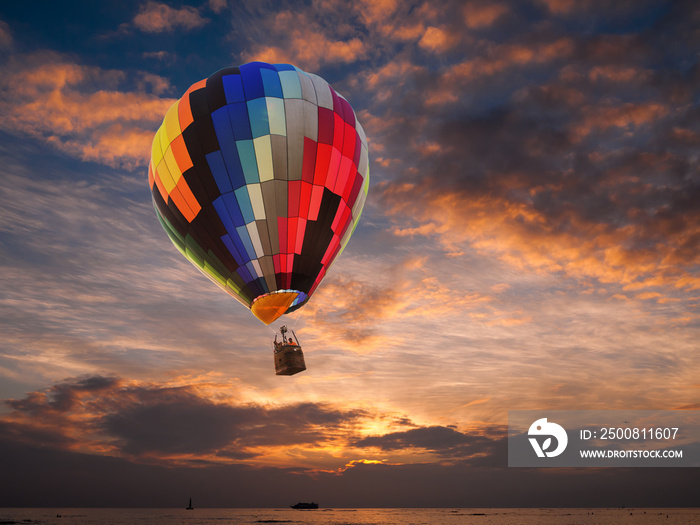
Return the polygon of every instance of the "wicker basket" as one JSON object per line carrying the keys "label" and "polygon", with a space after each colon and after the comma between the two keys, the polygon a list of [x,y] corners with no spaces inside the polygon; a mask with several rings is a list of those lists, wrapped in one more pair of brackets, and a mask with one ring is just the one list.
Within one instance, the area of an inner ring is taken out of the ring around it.
{"label": "wicker basket", "polygon": [[290,344],[280,344],[274,353],[276,375],[292,375],[306,370],[305,362],[301,346]]}

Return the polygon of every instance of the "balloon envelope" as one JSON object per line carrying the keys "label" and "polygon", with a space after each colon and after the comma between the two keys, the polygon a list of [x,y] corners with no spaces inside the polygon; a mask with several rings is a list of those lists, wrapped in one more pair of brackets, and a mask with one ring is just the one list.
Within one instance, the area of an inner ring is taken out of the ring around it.
{"label": "balloon envelope", "polygon": [[157,216],[174,245],[205,275],[248,308],[266,324],[306,303],[347,243],[361,215],[369,184],[367,138],[350,104],[319,77],[287,64],[254,63],[223,69],[194,85],[169,109],[154,139],[148,177]]}

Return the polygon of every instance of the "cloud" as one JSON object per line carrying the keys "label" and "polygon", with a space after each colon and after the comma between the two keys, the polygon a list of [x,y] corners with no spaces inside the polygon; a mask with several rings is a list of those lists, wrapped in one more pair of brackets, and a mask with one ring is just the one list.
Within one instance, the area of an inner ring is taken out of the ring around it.
{"label": "cloud", "polygon": [[464,17],[466,25],[471,29],[475,29],[488,27],[494,24],[499,18],[508,13],[508,7],[499,3],[489,3],[478,1],[466,2],[464,8]]}
{"label": "cloud", "polygon": [[63,413],[68,412],[75,408],[82,398],[94,394],[98,394],[108,390],[118,385],[118,381],[115,377],[92,376],[87,376],[57,384],[50,388],[48,393],[38,392],[30,393],[24,400],[10,400],[6,403],[15,410],[33,417],[45,415],[52,413]]}
{"label": "cloud", "polygon": [[[692,272],[697,260],[697,254],[686,250],[685,246],[696,246],[698,233],[694,216],[680,215],[664,218],[666,211],[659,211],[657,222],[644,220],[619,227],[609,226],[602,222],[582,215],[587,211],[568,207],[557,211],[538,207],[536,198],[532,204],[501,196],[434,190],[425,185],[413,187],[387,187],[383,196],[394,212],[402,216],[410,209],[415,210],[414,200],[420,199],[422,213],[413,215],[421,225],[411,228],[397,227],[395,233],[401,236],[438,235],[447,251],[454,252],[466,243],[473,249],[495,255],[517,268],[550,272],[563,272],[574,278],[594,277],[603,283],[616,283],[630,289],[659,286],[667,287],[666,293],[672,293],[677,288],[696,290],[699,283]],[[564,195],[574,188],[541,189],[540,199],[546,194]],[[669,220],[681,225],[681,229],[671,232]],[[696,189],[686,188],[693,195]]]}
{"label": "cloud", "polygon": [[631,12],[638,12],[654,4],[649,1],[636,1],[626,0],[607,5],[602,5],[594,0],[536,0],[535,3],[540,5],[546,9],[551,15],[565,17],[574,16],[582,12],[590,12],[595,10],[597,15],[605,18],[622,17],[629,16]]}
{"label": "cloud", "polygon": [[208,5],[211,10],[215,13],[218,14],[222,12],[227,6],[227,0],[208,0]]}
{"label": "cloud", "polygon": [[555,14],[564,14],[568,13],[572,11],[576,8],[576,2],[573,0],[540,0],[537,2],[547,7],[546,8],[552,13]]}
{"label": "cloud", "polygon": [[583,109],[584,116],[581,122],[573,127],[572,132],[577,140],[581,140],[594,131],[604,131],[614,127],[630,130],[646,124],[652,123],[664,117],[669,113],[669,109],[661,104],[653,102],[641,104],[628,103],[618,107],[588,108]]}
{"label": "cloud", "polygon": [[88,375],[64,380],[45,390],[32,392],[21,399],[5,400],[11,411],[0,419],[4,432],[18,442],[33,446],[47,443],[54,449],[125,458],[132,462],[167,465],[222,465],[242,462],[258,466],[267,464],[322,471],[342,472],[348,464],[378,460],[373,457],[390,457],[393,464],[421,461],[431,462],[446,460],[472,461],[479,465],[489,457],[500,454],[505,429],[493,426],[474,426],[465,431],[449,426],[415,424],[406,417],[368,406],[360,408],[322,402],[254,403],[237,395],[221,396],[227,392],[220,383],[176,380],[163,383],[128,381],[112,376]]}
{"label": "cloud", "polygon": [[651,70],[634,67],[610,64],[598,66],[593,67],[588,71],[589,78],[593,81],[628,82],[643,82],[648,81],[651,75]]}
{"label": "cloud", "polygon": [[79,158],[114,166],[122,166],[130,169],[147,164],[153,132],[174,100],[158,96],[170,89],[168,80],[153,74],[139,74],[135,80],[136,90],[120,90],[120,86],[129,80],[123,72],[76,64],[55,53],[39,53],[21,58],[15,56],[5,67],[0,85],[4,97],[0,105],[5,116],[1,128],[12,134],[25,133]]}
{"label": "cloud", "polygon": [[[462,40],[458,47],[467,58],[421,67],[412,56],[375,70],[357,85],[369,88],[374,97],[361,117],[375,147],[374,166],[375,190],[394,222],[393,233],[414,243],[419,237],[439,239],[448,254],[475,252],[499,258],[517,270],[565,276],[574,280],[594,279],[612,294],[640,290],[663,294],[662,301],[678,300],[678,293],[690,301],[698,285],[696,243],[698,218],[685,198],[697,194],[697,184],[692,175],[698,163],[691,152],[697,136],[685,123],[696,120],[688,87],[694,83],[694,73],[684,72],[682,64],[667,60],[661,70],[657,66],[664,55],[667,28],[676,24],[684,37],[693,38],[681,10],[669,12],[665,25],[655,26],[643,41],[635,32],[619,35],[542,31],[536,34],[527,28],[515,28],[510,37],[492,40],[490,33],[477,40]],[[563,11],[569,3],[549,6]],[[604,16],[619,16],[614,9]],[[411,119],[403,118],[411,107]]]}
{"label": "cloud", "polygon": [[0,19],[0,49],[6,50],[10,49],[13,45],[13,41],[12,32],[8,23]]}
{"label": "cloud", "polygon": [[145,58],[153,58],[159,61],[171,60],[173,56],[170,52],[164,51],[156,51],[152,52],[143,52],[142,55]]}
{"label": "cloud", "polygon": [[348,27],[342,26],[333,31],[305,11],[279,11],[263,22],[256,32],[260,34],[249,49],[242,53],[243,62],[258,60],[274,63],[292,63],[311,72],[326,64],[349,64],[367,57],[369,50],[366,43],[359,33]]}
{"label": "cloud", "polygon": [[[48,168],[30,169],[7,160],[2,165],[3,190],[0,194],[0,233],[5,250],[2,262],[3,295],[0,301],[4,321],[0,346],[1,367],[9,367],[24,382],[47,383],[55,378],[114,369],[136,377],[151,377],[154,369],[163,371],[181,367],[191,371],[222,369],[223,365],[210,362],[217,354],[226,361],[249,346],[260,347],[255,334],[232,348],[230,340],[218,341],[217,334],[239,332],[253,316],[243,308],[239,309],[193,268],[175,250],[155,218],[143,172],[133,175],[89,165],[82,170],[56,163],[55,155],[46,155]],[[44,158],[39,147],[30,142],[28,155]],[[191,301],[201,302],[196,315],[191,315]],[[256,357],[244,361],[256,373]],[[197,347],[197,358],[187,355]],[[227,312],[225,321],[216,311]]]}
{"label": "cloud", "polygon": [[355,3],[355,9],[359,19],[367,29],[367,38],[372,42],[372,46],[382,46],[389,42],[414,42],[421,38],[425,31],[425,23],[430,20],[430,16],[425,16],[427,4],[423,4],[418,7],[394,0],[375,1],[369,0],[364,0]]}
{"label": "cloud", "polygon": [[428,451],[435,452],[444,457],[455,457],[464,458],[492,454],[499,441],[504,439],[504,429],[489,429],[487,434],[473,434],[461,432],[453,427],[435,426],[409,429],[405,431],[388,433],[380,436],[369,436],[353,442],[354,446],[363,447],[377,448],[383,451],[393,451],[411,449],[423,449]]}
{"label": "cloud", "polygon": [[[456,509],[468,507],[553,507],[564,505],[571,507],[607,506],[614,509],[619,505],[620,487],[626,487],[625,500],[628,506],[691,507],[695,500],[693,469],[609,469],[587,473],[582,471],[544,469],[540,470],[503,468],[506,455],[501,455],[501,464],[494,468],[455,461],[447,464],[427,463],[394,465],[358,460],[342,471],[305,473],[299,470],[280,467],[250,467],[239,464],[209,466],[195,465],[162,467],[158,465],[129,462],[123,458],[84,454],[22,443],[7,425],[0,423],[0,445],[4,451],[3,468],[4,476],[0,477],[0,502],[6,507],[37,506],[55,508],[65,504],[77,509],[92,504],[105,508],[128,507],[173,507],[173,494],[178,494],[193,495],[195,505],[210,508],[228,508],[233,503],[257,508],[278,507],[300,499],[300,494],[310,494],[326,508],[350,508],[407,507],[446,508],[435,512],[452,521]],[[667,511],[674,519],[682,520],[690,515],[682,508]],[[564,508],[556,518],[566,519]],[[628,508],[618,514],[628,518]],[[496,512],[486,511],[496,519],[500,517]],[[232,497],[231,486],[237,489]],[[44,480],[37,486],[36,479]]]}
{"label": "cloud", "polygon": [[419,46],[427,50],[437,53],[442,53],[453,47],[456,43],[456,38],[441,28],[429,26],[418,43]]}
{"label": "cloud", "polygon": [[564,37],[554,41],[539,43],[534,45],[512,44],[504,44],[487,48],[484,57],[471,58],[453,66],[446,76],[448,82],[455,80],[466,81],[472,81],[476,79],[501,73],[511,68],[527,66],[533,64],[542,64],[554,60],[565,58],[573,52],[574,48],[573,42],[568,38]]}
{"label": "cloud", "polygon": [[[138,14],[134,17],[132,22],[135,27],[143,32],[152,33],[157,33],[174,31],[181,28],[184,31],[188,31],[202,27],[210,21],[202,17],[196,8],[189,6],[184,6],[180,9],[172,8],[166,4],[153,1],[149,1],[142,5]],[[221,2],[210,2],[211,10],[221,9],[225,4],[225,0],[222,7]]]}
{"label": "cloud", "polygon": [[260,405],[238,399],[225,401],[211,397],[212,387],[199,384],[165,384],[141,383],[103,376],[84,376],[66,380],[44,391],[30,393],[25,398],[5,401],[13,411],[4,418],[7,428],[14,428],[16,437],[30,443],[51,442],[53,447],[126,457],[136,461],[158,461],[166,464],[187,461],[215,463],[236,461],[273,456],[281,460],[290,446],[310,450],[335,444],[342,446],[355,433],[358,422],[374,417],[364,410],[335,407],[329,404],[303,402],[278,405]]}
{"label": "cloud", "polygon": [[396,0],[381,0],[377,1],[367,0],[361,0],[359,3],[361,6],[360,10],[364,21],[367,25],[371,25],[385,22],[391,19],[398,7],[399,2]]}
{"label": "cloud", "polygon": [[469,292],[442,280],[440,275],[435,273],[427,258],[412,255],[387,267],[371,266],[369,271],[350,271],[333,273],[326,278],[322,285],[304,310],[304,317],[307,321],[306,337],[312,337],[315,345],[341,345],[344,350],[351,350],[360,354],[385,351],[408,343],[406,335],[400,333],[388,338],[384,333],[389,326],[421,319],[439,319],[446,320],[472,315],[480,315],[485,308],[492,312],[489,296],[473,292]]}

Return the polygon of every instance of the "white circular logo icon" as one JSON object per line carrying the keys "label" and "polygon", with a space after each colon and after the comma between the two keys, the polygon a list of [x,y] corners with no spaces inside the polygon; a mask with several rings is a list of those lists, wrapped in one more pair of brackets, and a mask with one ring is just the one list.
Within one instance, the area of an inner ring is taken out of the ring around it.
{"label": "white circular logo icon", "polygon": [[[536,437],[530,437],[529,440],[538,457],[555,457],[560,455],[565,449],[568,443],[568,437],[564,428],[557,424],[552,422],[548,422],[546,418],[542,418],[533,422],[528,431],[528,436],[548,436],[541,444]],[[552,445],[552,437],[556,438],[556,448],[549,450]]]}

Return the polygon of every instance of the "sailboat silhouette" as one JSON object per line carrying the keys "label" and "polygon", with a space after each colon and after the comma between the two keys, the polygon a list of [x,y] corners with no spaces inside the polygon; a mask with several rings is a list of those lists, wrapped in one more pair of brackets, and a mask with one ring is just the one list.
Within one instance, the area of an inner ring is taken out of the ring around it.
{"label": "sailboat silhouette", "polygon": [[189,504],[187,508],[186,506],[186,510],[192,510],[195,508],[192,505],[192,498],[189,499]]}

